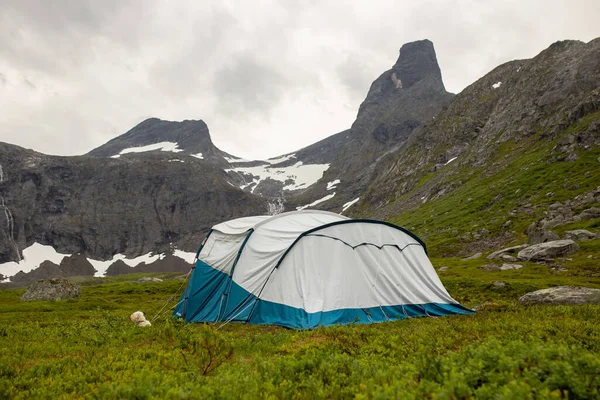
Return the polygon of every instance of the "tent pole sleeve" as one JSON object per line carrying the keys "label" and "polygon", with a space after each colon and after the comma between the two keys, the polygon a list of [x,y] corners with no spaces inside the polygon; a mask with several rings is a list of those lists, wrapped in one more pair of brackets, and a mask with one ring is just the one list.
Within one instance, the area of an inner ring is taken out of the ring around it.
{"label": "tent pole sleeve", "polygon": [[[235,268],[241,256],[243,250],[250,237],[254,231],[252,227],[248,232],[249,232],[243,242],[239,249],[231,269],[229,277],[230,277],[228,288],[224,294],[226,298],[225,307],[223,308],[223,312],[227,311],[229,296],[233,281],[233,276]],[[220,310],[217,318],[217,322],[221,320]]]}

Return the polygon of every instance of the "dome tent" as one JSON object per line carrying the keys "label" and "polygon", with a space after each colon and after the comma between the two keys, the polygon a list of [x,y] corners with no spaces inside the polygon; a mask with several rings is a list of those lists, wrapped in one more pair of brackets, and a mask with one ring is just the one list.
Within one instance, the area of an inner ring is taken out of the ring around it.
{"label": "dome tent", "polygon": [[190,322],[218,322],[241,321],[257,324],[272,324],[299,329],[306,329],[337,324],[380,322],[420,316],[441,316],[453,314],[469,314],[473,312],[459,304],[447,293],[427,256],[425,244],[416,236],[403,228],[382,221],[348,218],[334,213],[312,210],[305,210],[276,215],[240,218],[216,225],[211,229],[199,250],[188,284],[173,314]]}

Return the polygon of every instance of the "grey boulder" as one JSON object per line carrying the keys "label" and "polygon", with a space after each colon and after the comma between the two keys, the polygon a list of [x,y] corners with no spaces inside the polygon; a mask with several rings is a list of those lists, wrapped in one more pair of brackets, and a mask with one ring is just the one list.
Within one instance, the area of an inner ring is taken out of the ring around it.
{"label": "grey boulder", "polygon": [[587,230],[581,229],[577,229],[579,230],[575,230],[567,231],[565,233],[564,238],[576,241],[584,241],[596,239],[600,236]]}
{"label": "grey boulder", "polygon": [[589,304],[600,304],[600,289],[596,289],[584,287],[566,286],[559,286],[551,288],[539,290],[525,294],[525,295],[519,298],[519,303],[524,305],[539,304],[564,305]]}
{"label": "grey boulder", "polygon": [[564,257],[573,254],[579,250],[579,246],[572,240],[559,240],[536,244],[519,251],[518,256],[519,260],[534,261],[539,261],[548,260],[559,257]]}
{"label": "grey boulder", "polygon": [[20,301],[47,301],[62,300],[76,298],[80,298],[81,294],[81,290],[80,286],[72,283],[65,279],[51,279],[47,280],[40,280],[31,284],[22,296]]}

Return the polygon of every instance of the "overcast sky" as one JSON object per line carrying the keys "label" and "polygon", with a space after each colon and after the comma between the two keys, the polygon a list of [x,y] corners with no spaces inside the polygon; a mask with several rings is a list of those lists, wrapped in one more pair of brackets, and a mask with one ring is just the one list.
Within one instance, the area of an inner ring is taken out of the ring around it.
{"label": "overcast sky", "polygon": [[125,132],[149,116],[171,120],[202,119],[208,124],[214,143],[223,150],[245,158],[266,158],[292,151],[350,127],[372,81],[395,63],[402,43],[428,38],[434,43],[447,91],[457,93],[502,62],[532,57],[557,40],[570,39],[588,41],[600,35],[600,0],[492,1],[376,1],[307,1],[87,0],[0,0],[0,140],[50,154],[69,155],[82,154]]}

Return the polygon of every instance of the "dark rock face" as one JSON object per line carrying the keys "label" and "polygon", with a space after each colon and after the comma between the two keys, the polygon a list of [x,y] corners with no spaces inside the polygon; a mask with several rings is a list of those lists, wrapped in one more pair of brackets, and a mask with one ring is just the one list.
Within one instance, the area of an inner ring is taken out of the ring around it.
{"label": "dark rock face", "polygon": [[80,298],[81,294],[81,290],[80,286],[74,284],[64,279],[51,279],[49,280],[41,280],[34,283],[29,287],[21,297],[21,301],[49,301],[62,300],[76,298]]}
{"label": "dark rock face", "polygon": [[168,251],[171,243],[181,250],[195,251],[209,228],[216,223],[232,218],[255,214],[264,214],[268,209],[267,201],[231,186],[223,169],[203,160],[187,156],[190,162],[169,162],[173,154],[160,152],[113,159],[103,159],[91,157],[59,157],[42,155],[16,146],[0,143],[0,160],[3,170],[3,178],[0,184],[0,195],[12,218],[11,230],[0,224],[0,263],[21,259],[18,252],[36,242],[54,247],[58,252],[66,254],[83,253],[90,258],[105,260],[118,253],[132,257],[147,253]]}

